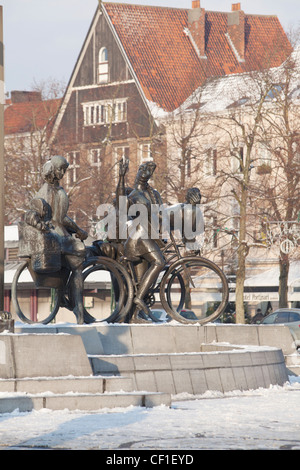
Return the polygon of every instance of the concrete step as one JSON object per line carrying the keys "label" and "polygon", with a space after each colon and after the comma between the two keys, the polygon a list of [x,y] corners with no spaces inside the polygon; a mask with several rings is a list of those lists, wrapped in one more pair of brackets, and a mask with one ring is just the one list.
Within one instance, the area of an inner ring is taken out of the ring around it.
{"label": "concrete step", "polygon": [[7,379],[0,379],[0,392],[17,393],[26,393],[35,394],[48,392],[56,394],[62,394],[70,392],[77,393],[94,393],[117,392],[121,391],[130,392],[133,390],[132,378],[120,376],[118,377],[110,377],[96,376],[80,377],[68,376],[66,377],[39,377],[29,378]]}
{"label": "concrete step", "polygon": [[174,395],[186,392],[193,395],[202,394],[209,390],[214,390],[225,392],[236,390],[244,390],[261,388],[267,388],[272,384],[283,385],[288,379],[288,374],[283,354],[280,349],[266,347],[262,348],[243,346],[237,346],[214,344],[216,345],[202,345],[203,352],[165,354],[88,355],[94,375],[123,376],[132,378],[134,390],[146,390],[152,392],[162,392]]}
{"label": "concrete step", "polygon": [[285,356],[285,360],[286,366],[289,372],[297,376],[300,376],[300,354],[298,353],[293,353],[295,354],[287,355]]}
{"label": "concrete step", "polygon": [[171,406],[171,398],[169,394],[165,393],[131,392],[100,393],[88,394],[75,393],[57,394],[46,393],[42,394],[22,394],[17,392],[0,397],[0,413],[10,413],[16,410],[20,412],[29,412],[33,410],[49,409],[52,410],[62,410],[66,409],[70,410],[95,411],[105,408],[125,408],[131,406],[145,407],[149,408],[162,405]]}
{"label": "concrete step", "polygon": [[300,354],[298,353],[293,353],[295,354],[285,355],[285,361],[287,366],[292,366],[290,365],[296,366],[300,366]]}
{"label": "concrete step", "polygon": [[300,366],[289,366],[287,367],[288,373],[288,375],[299,376],[300,376]]}

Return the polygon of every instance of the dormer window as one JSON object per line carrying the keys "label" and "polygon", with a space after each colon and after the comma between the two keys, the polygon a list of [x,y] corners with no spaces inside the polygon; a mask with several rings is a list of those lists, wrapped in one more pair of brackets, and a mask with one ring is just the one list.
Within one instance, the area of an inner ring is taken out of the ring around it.
{"label": "dormer window", "polygon": [[103,83],[107,83],[109,78],[108,61],[108,55],[107,48],[104,47],[100,49],[99,54],[98,74],[98,82],[99,84]]}

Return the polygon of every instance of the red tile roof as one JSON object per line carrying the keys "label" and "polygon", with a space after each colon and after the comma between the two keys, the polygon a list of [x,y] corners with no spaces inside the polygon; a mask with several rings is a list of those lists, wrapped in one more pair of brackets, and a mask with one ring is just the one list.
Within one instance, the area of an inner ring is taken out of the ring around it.
{"label": "red tile roof", "polygon": [[245,62],[239,62],[226,34],[228,30],[228,13],[205,11],[205,51],[206,59],[199,58],[190,38],[184,31],[188,26],[188,9],[182,9],[146,6],[115,3],[104,3],[105,8],[118,35],[147,99],[156,103],[162,108],[168,111],[174,110],[199,86],[209,77],[260,69],[263,65],[278,66],[285,60],[292,50],[289,42],[277,17],[271,16],[245,15]]}
{"label": "red tile roof", "polygon": [[4,111],[4,129],[5,135],[28,132],[31,132],[37,129],[41,129],[52,122],[61,102],[61,99],[52,99],[54,100],[20,102],[9,104]]}

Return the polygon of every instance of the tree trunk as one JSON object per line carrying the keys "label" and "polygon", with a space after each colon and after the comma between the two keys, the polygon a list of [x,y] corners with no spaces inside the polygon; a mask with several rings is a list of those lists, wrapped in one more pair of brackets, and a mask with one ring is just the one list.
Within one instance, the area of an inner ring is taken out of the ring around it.
{"label": "tree trunk", "polygon": [[246,229],[247,219],[246,215],[247,191],[246,186],[243,186],[242,191],[240,205],[240,216],[239,239],[239,244],[237,252],[238,261],[238,265],[236,279],[236,323],[245,324],[244,303],[244,285],[246,273],[246,259],[248,252],[246,241]]}
{"label": "tree trunk", "polygon": [[236,278],[236,323],[243,324],[245,323],[244,306],[244,293],[245,271],[245,261],[246,257],[245,252],[245,246],[241,245],[238,251],[238,266]]}
{"label": "tree trunk", "polygon": [[281,252],[279,260],[280,275],[279,276],[279,308],[289,307],[288,306],[288,286],[289,262],[289,257],[288,255]]}

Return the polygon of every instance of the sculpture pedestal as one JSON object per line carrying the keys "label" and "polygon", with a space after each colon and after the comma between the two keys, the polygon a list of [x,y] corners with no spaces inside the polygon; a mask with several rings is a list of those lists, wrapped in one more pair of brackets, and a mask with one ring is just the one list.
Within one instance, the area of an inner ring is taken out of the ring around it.
{"label": "sculpture pedestal", "polygon": [[2,332],[7,331],[11,333],[14,333],[14,321],[13,319],[3,320],[0,319],[0,333],[4,333]]}

